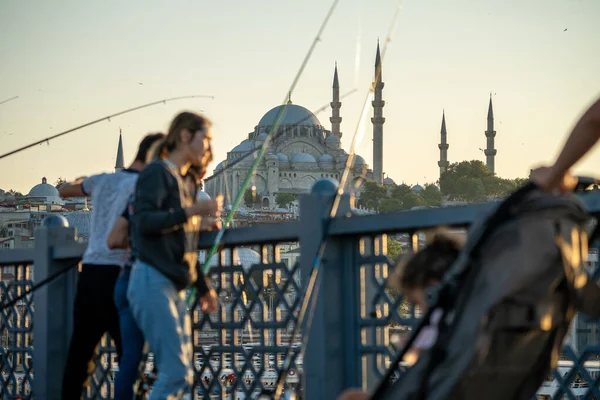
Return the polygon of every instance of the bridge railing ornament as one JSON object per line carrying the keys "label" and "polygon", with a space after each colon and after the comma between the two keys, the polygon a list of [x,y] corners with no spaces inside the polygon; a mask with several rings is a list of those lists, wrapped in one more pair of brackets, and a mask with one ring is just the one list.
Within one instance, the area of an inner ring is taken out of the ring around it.
{"label": "bridge railing ornament", "polygon": [[[373,388],[420,317],[420,311],[386,286],[386,280],[393,267],[390,252],[413,250],[423,245],[427,229],[441,225],[455,229],[467,229],[471,222],[491,209],[491,203],[354,217],[347,198],[343,198],[338,215],[329,225],[326,251],[319,268],[317,301],[296,338],[292,337],[307,280],[312,268],[331,197],[320,191],[301,198],[300,220],[281,224],[268,224],[229,230],[224,237],[224,249],[211,260],[209,274],[220,298],[220,310],[212,315],[203,315],[195,303],[191,308],[193,335],[195,379],[192,399],[222,398],[235,400],[249,398],[256,393],[273,389],[289,344],[294,347],[292,367],[286,378],[286,389],[297,393],[297,398],[332,399],[348,387]],[[3,310],[0,317],[0,399],[58,399],[72,326],[73,304],[78,271],[76,267],[14,305]],[[48,225],[35,231],[35,249],[0,251],[0,296],[4,304],[29,289],[35,283],[79,261],[86,245],[76,243],[74,228]],[[566,342],[561,359],[569,366],[553,373],[554,385],[549,398],[560,398],[564,395],[600,397],[600,325],[586,324],[586,316],[579,315],[573,325],[573,332],[580,330],[585,340]],[[106,335],[96,350],[96,364],[85,399],[110,399],[113,395],[113,384],[118,365],[112,340]],[[600,213],[600,194],[590,192],[581,197],[593,215]],[[199,244],[201,261],[213,243],[215,232],[201,235]],[[589,263],[596,279],[600,276],[596,260]],[[152,354],[147,359],[146,372],[152,371]]]}

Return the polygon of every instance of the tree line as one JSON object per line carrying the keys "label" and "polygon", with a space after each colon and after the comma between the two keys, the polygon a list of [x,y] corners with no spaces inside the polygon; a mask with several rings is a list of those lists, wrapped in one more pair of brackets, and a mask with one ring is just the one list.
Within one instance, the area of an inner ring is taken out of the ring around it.
{"label": "tree line", "polygon": [[411,186],[405,184],[395,185],[390,188],[372,181],[365,182],[357,204],[362,207],[384,213],[407,210],[420,206],[436,207],[441,205],[443,201],[453,201],[469,203],[476,202],[482,202],[506,196],[528,180],[524,178],[508,179],[499,177],[490,172],[485,164],[478,160],[473,160],[450,164],[438,181],[439,187],[433,184],[427,184],[419,191],[413,190]]}

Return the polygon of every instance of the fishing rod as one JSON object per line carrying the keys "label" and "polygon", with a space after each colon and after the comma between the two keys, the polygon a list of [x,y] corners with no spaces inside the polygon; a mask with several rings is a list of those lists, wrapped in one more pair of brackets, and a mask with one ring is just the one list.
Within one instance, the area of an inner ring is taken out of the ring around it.
{"label": "fishing rod", "polygon": [[57,278],[62,275],[79,265],[80,260],[77,260],[75,263],[71,264],[49,276],[45,279],[38,283],[32,286],[31,289],[14,299],[8,302],[3,304],[0,310],[1,312],[8,308],[13,306],[21,300],[37,290],[50,283]]}
{"label": "fishing rod", "polygon": [[[399,1],[390,27],[384,45],[379,66],[376,70],[374,79],[368,91],[364,101],[360,117],[354,133],[344,171],[330,209],[329,216],[325,221],[318,251],[314,259],[307,286],[301,305],[298,319],[290,336],[290,342],[287,348],[282,368],[279,372],[275,390],[274,399],[279,400],[283,394],[285,379],[291,366],[293,342],[300,329],[303,325],[309,305],[310,309],[306,326],[310,327],[316,306],[318,295],[320,285],[317,284],[319,267],[325,252],[327,242],[326,241],[331,223],[337,214],[345,187],[349,178],[349,173],[354,161],[356,144],[362,137],[364,133],[364,124],[366,120],[369,104],[381,76],[383,59],[385,58],[386,52],[397,23],[398,18],[401,7],[401,1]],[[303,345],[300,351],[302,353],[306,346],[307,340],[307,335],[303,339]]]}
{"label": "fishing rod", "polygon": [[[219,231],[202,267],[203,272],[207,273],[208,266],[211,259],[216,252],[218,248],[222,246],[221,242],[224,234],[243,198],[244,193],[249,184],[252,177],[273,138],[273,134],[279,123],[287,106],[287,101],[293,92],[318,42],[334,10],[339,2],[339,0],[334,0],[324,20],[305,57],[284,99],[275,119],[274,123],[271,127],[264,143],[260,148],[256,157],[240,188],[235,200],[230,211],[227,216],[223,225]],[[188,296],[187,301],[188,307],[192,304],[196,291],[193,287]]]}
{"label": "fishing rod", "polygon": [[[263,144],[255,148],[244,153],[238,158],[230,163],[226,163],[226,165],[221,170],[216,172],[208,178],[202,179],[206,182],[212,180],[216,178],[242,161],[248,157],[261,150],[264,145]],[[312,115],[308,115],[295,123],[288,127],[293,128],[303,125],[302,124],[306,121],[312,118]],[[317,115],[325,110],[330,107],[330,103],[329,103],[311,112],[313,115]],[[279,131],[273,135],[273,140],[276,140],[282,136],[285,135],[286,131]],[[340,96],[340,100],[344,99],[357,91],[357,89],[355,88],[344,94],[345,95]]]}
{"label": "fishing rod", "polygon": [[19,96],[15,96],[13,97],[8,99],[1,102],[0,101],[0,105],[7,103],[10,101],[14,100],[19,98]]}
{"label": "fishing rod", "polygon": [[4,154],[0,155],[0,159],[4,158],[35,146],[44,143],[44,142],[49,143],[49,141],[84,128],[106,120],[110,121],[111,118],[130,113],[138,110],[156,105],[161,103],[165,104],[168,102],[185,99],[200,98],[209,98],[214,99],[214,96],[206,95],[191,95],[187,96],[173,97],[135,107],[109,115],[93,121],[84,124],[68,130],[35,142]]}

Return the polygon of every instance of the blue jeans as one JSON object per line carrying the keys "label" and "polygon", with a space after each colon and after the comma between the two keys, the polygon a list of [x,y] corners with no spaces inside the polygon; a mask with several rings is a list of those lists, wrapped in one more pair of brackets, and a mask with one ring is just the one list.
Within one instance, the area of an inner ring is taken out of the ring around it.
{"label": "blue jeans", "polygon": [[179,400],[186,396],[190,396],[194,380],[193,367],[193,348],[191,340],[191,320],[186,304],[186,295],[185,290],[178,291],[170,280],[155,268],[137,259],[131,273],[127,296],[134,319],[142,331],[154,356],[154,362],[158,370],[158,376],[150,396],[150,400]]}
{"label": "blue jeans", "polygon": [[114,400],[131,400],[133,397],[133,386],[139,376],[140,364],[143,358],[144,336],[133,318],[127,297],[127,291],[131,272],[129,268],[124,268],[119,276],[115,286],[114,295],[114,301],[119,313],[120,328],[122,340],[123,352],[119,364],[119,371],[115,379],[114,390]]}

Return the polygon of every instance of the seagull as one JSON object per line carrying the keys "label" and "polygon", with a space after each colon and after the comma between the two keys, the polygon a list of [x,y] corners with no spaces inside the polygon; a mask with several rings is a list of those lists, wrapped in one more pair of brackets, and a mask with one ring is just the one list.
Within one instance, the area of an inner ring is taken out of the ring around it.
{"label": "seagull", "polygon": [[566,28],[562,31],[565,32],[566,32],[568,28]]}
{"label": "seagull", "polygon": [[143,85],[143,82],[139,81],[138,84],[139,85]]}

